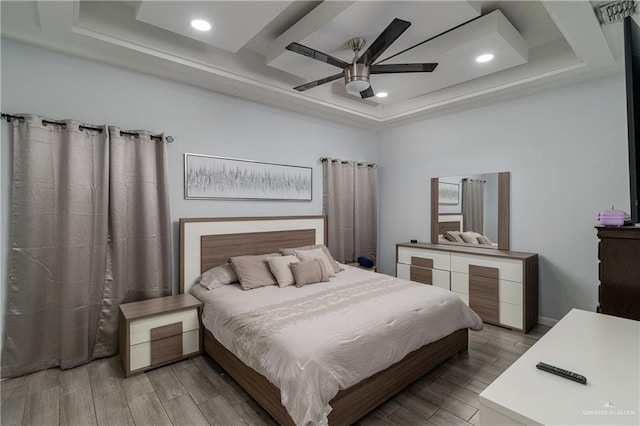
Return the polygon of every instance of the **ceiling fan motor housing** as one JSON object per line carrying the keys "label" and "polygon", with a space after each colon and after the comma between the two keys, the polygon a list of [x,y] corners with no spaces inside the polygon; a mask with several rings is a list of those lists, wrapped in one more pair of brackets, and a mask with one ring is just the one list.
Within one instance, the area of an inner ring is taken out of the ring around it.
{"label": "ceiling fan motor housing", "polygon": [[352,63],[345,68],[344,73],[345,83],[348,84],[355,81],[362,81],[369,82],[370,78],[370,68],[366,64],[360,63]]}

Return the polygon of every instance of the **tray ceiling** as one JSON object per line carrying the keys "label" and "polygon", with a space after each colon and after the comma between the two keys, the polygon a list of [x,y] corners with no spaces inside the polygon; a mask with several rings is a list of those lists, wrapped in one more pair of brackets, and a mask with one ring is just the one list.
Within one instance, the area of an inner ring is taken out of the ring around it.
{"label": "tray ceiling", "polygon": [[[238,96],[356,125],[378,126],[406,119],[439,113],[619,70],[619,31],[615,25],[601,26],[590,2],[586,1],[372,1],[144,1],[40,1],[2,2],[1,36]],[[439,66],[431,73],[373,75],[371,81],[374,92],[388,92],[387,98],[361,99],[359,95],[347,92],[343,78],[303,92],[293,90],[294,86],[340,72],[336,67],[288,51],[284,48],[293,41],[349,62],[354,58],[346,43],[352,37],[363,37],[370,45],[395,17],[408,21],[413,25],[378,59],[385,63],[438,62]],[[188,23],[195,18],[210,20],[213,28],[208,32],[195,31]],[[474,60],[481,53],[494,53],[494,61],[482,64]]]}

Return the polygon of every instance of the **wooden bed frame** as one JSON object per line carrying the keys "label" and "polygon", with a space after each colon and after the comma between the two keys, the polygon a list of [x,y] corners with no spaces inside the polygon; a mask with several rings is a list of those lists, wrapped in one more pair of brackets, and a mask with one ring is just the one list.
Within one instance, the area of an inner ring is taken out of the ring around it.
{"label": "wooden bed frame", "polygon": [[[326,242],[326,219],[322,216],[298,216],[292,217],[234,218],[216,218],[180,219],[180,292],[187,292],[198,276],[209,268],[224,263],[230,256],[276,252],[281,248],[318,244]],[[338,393],[329,403],[332,409],[328,417],[330,426],[351,424],[453,355],[468,350],[468,331],[465,327],[439,340],[426,345],[412,352],[396,364]],[[214,338],[210,331],[204,329],[204,350],[232,377],[273,417],[282,425],[295,425],[281,402],[280,390],[262,375],[246,365]]]}

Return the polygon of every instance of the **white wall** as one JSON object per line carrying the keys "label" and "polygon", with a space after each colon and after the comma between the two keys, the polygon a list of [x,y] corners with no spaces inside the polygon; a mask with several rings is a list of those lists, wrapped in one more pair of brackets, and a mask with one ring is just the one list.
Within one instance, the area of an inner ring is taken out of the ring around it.
{"label": "white wall", "polygon": [[[622,75],[587,82],[416,123],[408,124],[376,133],[306,116],[149,76],[28,46],[2,39],[1,106],[3,113],[31,112],[57,119],[72,118],[96,124],[107,123],[125,128],[164,131],[177,139],[168,148],[170,167],[172,217],[220,216],[321,214],[322,209],[320,156],[332,156],[380,163],[379,267],[382,272],[394,274],[395,243],[415,238],[426,242],[429,237],[429,178],[435,177],[510,170],[512,183],[511,249],[541,253],[541,316],[558,319],[573,306],[593,310],[597,302],[597,241],[593,227],[595,212],[613,205],[628,210],[628,178],[624,92]],[[183,199],[183,152],[191,152],[314,167],[313,202],[188,201]],[[6,122],[2,127],[0,146],[1,234],[1,295],[6,287],[11,153]]]}
{"label": "white wall", "polygon": [[540,253],[540,316],[558,320],[573,307],[594,311],[597,304],[597,242],[594,216],[597,211],[610,208],[613,203],[619,208],[629,211],[626,112],[623,75],[617,75],[548,91],[433,119],[385,130],[379,133],[380,211],[379,247],[380,271],[394,273],[395,244],[413,239],[428,241],[430,233],[429,182],[431,177],[503,171],[511,171],[511,250]]}
{"label": "white wall", "polygon": [[[171,214],[174,225],[174,290],[177,286],[178,219],[184,217],[262,216],[277,215],[322,215],[322,173],[319,158],[326,156],[369,162],[377,162],[377,141],[375,132],[360,129],[302,115],[174,82],[45,50],[3,39],[1,55],[1,108],[4,113],[35,113],[55,119],[71,118],[94,124],[111,124],[127,129],[144,129],[173,135],[175,142],[167,145],[169,166]],[[214,155],[278,163],[313,167],[313,198],[312,202],[223,201],[183,200],[183,156],[185,152]],[[8,237],[10,214],[10,177],[11,157],[9,125],[5,121],[1,131],[0,187],[2,199],[1,272],[0,293],[4,298],[7,280]]]}

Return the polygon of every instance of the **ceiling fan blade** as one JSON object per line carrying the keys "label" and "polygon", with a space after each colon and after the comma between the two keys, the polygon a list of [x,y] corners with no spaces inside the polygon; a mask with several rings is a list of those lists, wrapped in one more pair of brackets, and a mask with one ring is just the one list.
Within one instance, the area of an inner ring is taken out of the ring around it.
{"label": "ceiling fan blade", "polygon": [[300,91],[304,91],[318,86],[338,79],[343,78],[344,74],[343,73],[339,73],[331,76],[326,77],[322,79],[311,82],[295,87],[294,88],[295,90]]}
{"label": "ceiling fan blade", "polygon": [[365,90],[360,92],[362,99],[366,99],[374,96],[375,95],[373,90],[371,86]]}
{"label": "ceiling fan blade", "polygon": [[429,72],[434,71],[438,64],[436,63],[413,63],[409,64],[380,64],[372,65],[370,69],[370,74],[404,73]]}
{"label": "ceiling fan blade", "polygon": [[344,68],[349,64],[339,59],[334,57],[315,50],[306,46],[302,45],[298,43],[292,42],[285,48],[291,51],[328,64],[333,65],[340,68]]}
{"label": "ceiling fan blade", "polygon": [[369,66],[405,31],[408,29],[411,24],[410,22],[395,18],[391,23],[377,38],[357,61],[359,63],[363,63]]}

